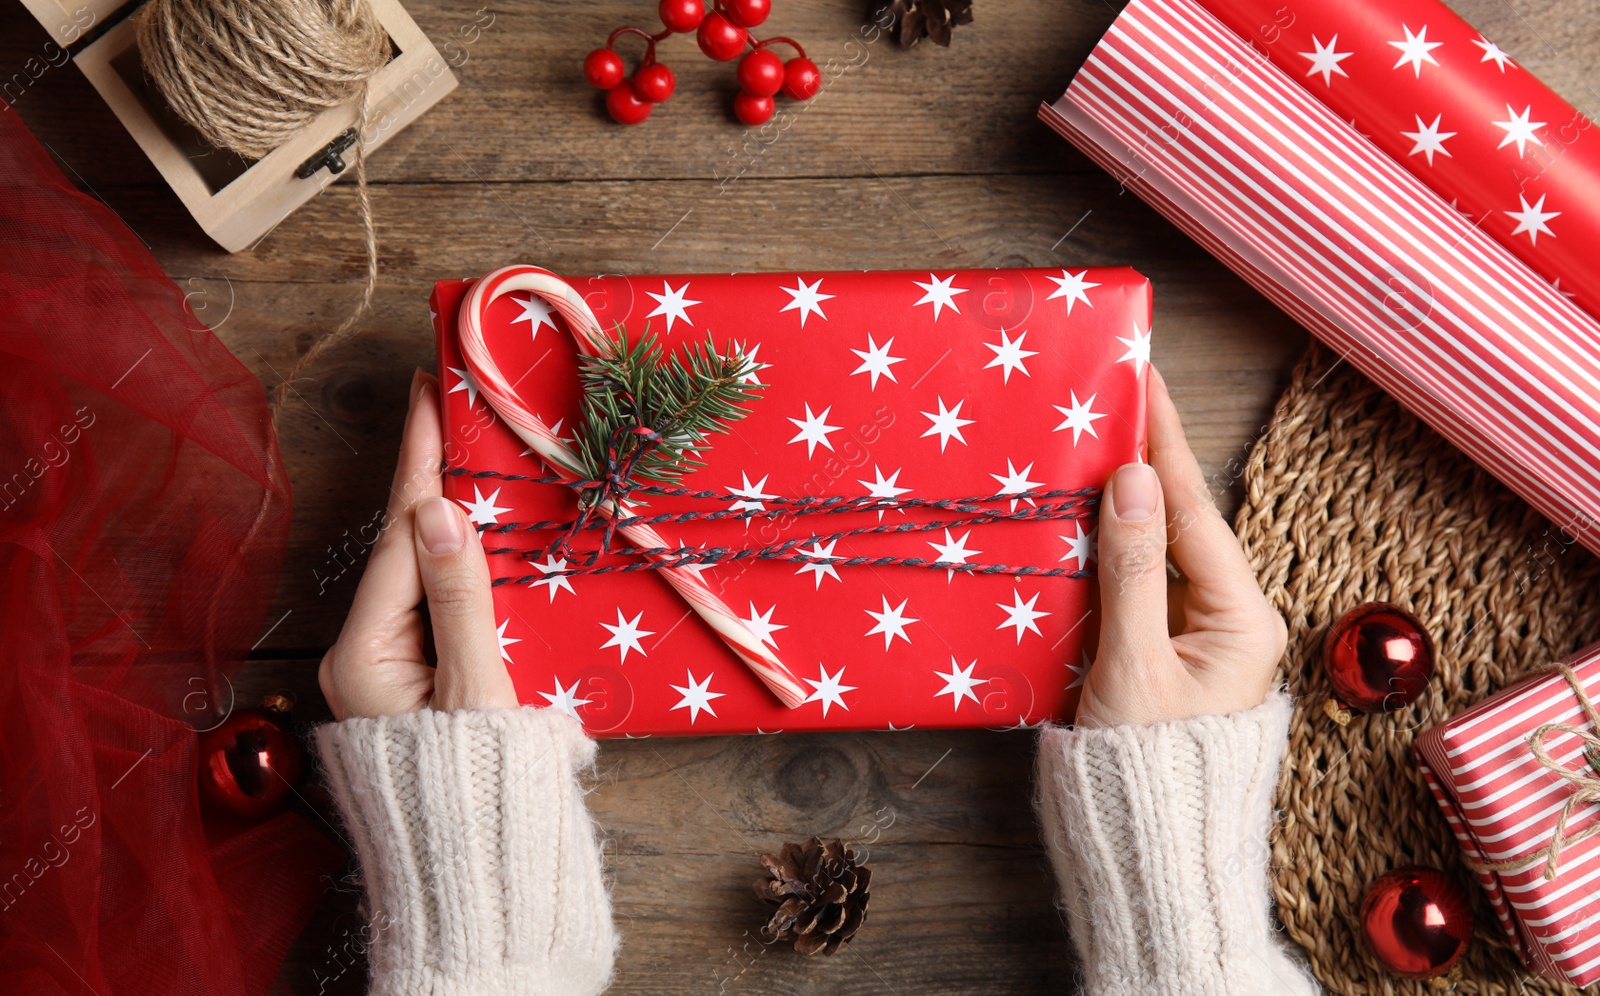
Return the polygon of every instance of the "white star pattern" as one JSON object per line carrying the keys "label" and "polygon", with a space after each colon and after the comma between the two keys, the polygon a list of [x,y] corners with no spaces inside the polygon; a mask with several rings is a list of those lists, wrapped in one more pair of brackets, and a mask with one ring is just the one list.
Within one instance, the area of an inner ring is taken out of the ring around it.
{"label": "white star pattern", "polygon": [[1038,611],[1033,608],[1039,597],[1037,591],[1025,604],[1021,598],[1019,589],[1014,594],[1014,604],[994,603],[1007,614],[1007,619],[995,628],[1015,627],[1016,631],[1016,639],[1019,646],[1025,631],[1030,631],[1037,635],[1043,636],[1035,621],[1050,614],[1046,611]]}
{"label": "white star pattern", "polygon": [[882,612],[864,610],[876,620],[876,625],[865,634],[869,636],[881,633],[885,636],[885,651],[889,649],[893,639],[897,636],[909,644],[913,643],[904,631],[906,626],[921,620],[907,617],[904,613],[908,599],[903,599],[898,606],[891,608],[885,596],[880,596],[882,600]]}
{"label": "white star pattern", "polygon": [[950,438],[954,438],[965,446],[966,442],[960,430],[964,426],[974,424],[975,420],[959,418],[960,412],[965,400],[959,401],[953,409],[947,409],[941,395],[937,400],[939,411],[937,415],[923,411],[922,415],[932,420],[932,425],[918,438],[924,438],[937,433],[940,437],[940,452],[943,453]]}
{"label": "white star pattern", "polygon": [[[728,487],[729,495],[738,496],[744,500],[732,503],[731,510],[765,511],[764,499],[775,499],[778,495],[762,493],[770,474],[762,477],[760,481],[753,484],[749,481],[748,474],[741,471],[743,486],[738,488]],[[750,520],[745,519],[746,527]]]}
{"label": "white star pattern", "polygon": [[1001,329],[1001,343],[983,343],[996,354],[985,366],[984,370],[1000,365],[1003,373],[1003,383],[1009,383],[1009,375],[1013,369],[1021,371],[1024,375],[1031,376],[1024,364],[1025,359],[1039,354],[1035,351],[1030,351],[1022,348],[1027,331],[1022,331],[1014,342],[1008,338],[1006,332]]}
{"label": "white star pattern", "polygon": [[1515,69],[1517,65],[1508,54],[1496,44],[1480,35],[1478,39],[1473,40],[1472,44],[1480,48],[1484,53],[1480,59],[1480,63],[1493,60],[1503,74],[1508,64]]}
{"label": "white star pattern", "polygon": [[841,684],[846,667],[842,664],[837,675],[830,675],[823,664],[819,664],[819,680],[814,680],[807,678],[803,679],[813,686],[815,691],[803,701],[807,703],[816,701],[821,703],[823,718],[827,716],[830,706],[836,704],[847,711],[849,707],[843,700],[843,693],[856,690],[856,686],[846,686]]}
{"label": "white star pattern", "polygon": [[669,685],[672,689],[680,693],[682,697],[679,703],[671,707],[673,711],[686,708],[690,710],[690,721],[691,725],[696,721],[700,712],[705,711],[713,717],[717,716],[711,704],[713,699],[723,697],[725,693],[709,692],[709,685],[715,673],[708,674],[703,682],[697,683],[691,671],[686,671],[688,687]]}
{"label": "white star pattern", "polygon": [[1301,56],[1311,60],[1311,65],[1306,74],[1307,79],[1321,72],[1325,85],[1331,86],[1331,75],[1336,73],[1348,79],[1348,75],[1338,63],[1352,56],[1353,52],[1340,53],[1336,51],[1337,41],[1336,33],[1325,47],[1314,34],[1312,39],[1315,52],[1299,52]]}
{"label": "white star pattern", "polygon": [[473,485],[475,500],[470,502],[462,499],[455,500],[467,510],[472,525],[498,525],[497,515],[512,510],[508,507],[500,507],[495,504],[501,489],[497,489],[485,499],[478,486]]}
{"label": "white star pattern", "polygon": [[467,397],[469,408],[474,405],[478,394],[478,386],[468,370],[451,367],[446,367],[450,372],[457,375],[459,379],[456,385],[452,386],[447,393],[451,394],[463,391],[467,392]]}
{"label": "white star pattern", "polygon": [[1413,140],[1414,144],[1408,155],[1425,154],[1428,164],[1432,165],[1435,152],[1448,156],[1452,155],[1443,145],[1444,140],[1454,137],[1457,132],[1439,132],[1442,115],[1437,113],[1432,123],[1425,126],[1420,115],[1415,115],[1418,131],[1400,133],[1405,137]]}
{"label": "white star pattern", "polygon": [[950,672],[933,671],[934,674],[945,682],[945,687],[936,693],[934,697],[948,695],[952,697],[953,711],[958,711],[964,698],[969,698],[977,705],[980,701],[973,690],[977,686],[987,683],[987,679],[977,679],[971,676],[977,662],[976,660],[963,667],[952,656]]}
{"label": "white star pattern", "polygon": [[1509,120],[1491,122],[1506,132],[1496,148],[1502,148],[1511,143],[1516,142],[1519,157],[1525,157],[1525,146],[1529,141],[1538,146],[1544,145],[1536,137],[1536,131],[1545,126],[1546,122],[1535,122],[1528,120],[1531,116],[1531,105],[1526,106],[1523,112],[1518,115],[1508,103],[1506,109]]}
{"label": "white star pattern", "polygon": [[791,302],[780,309],[780,313],[798,309],[801,328],[803,328],[809,315],[814,313],[825,321],[827,317],[820,306],[823,301],[833,299],[834,295],[821,293],[819,289],[823,278],[818,278],[814,284],[808,285],[797,276],[795,288],[779,287],[791,296]]}
{"label": "white star pattern", "polygon": [[1419,78],[1423,61],[1436,66],[1438,62],[1433,58],[1432,50],[1442,46],[1442,42],[1427,42],[1426,37],[1426,25],[1414,36],[1408,26],[1402,25],[1406,38],[1402,41],[1389,41],[1388,44],[1401,52],[1401,56],[1392,68],[1398,69],[1410,62],[1416,76]]}
{"label": "white star pattern", "polygon": [[546,699],[549,707],[553,707],[571,716],[575,719],[580,719],[576,707],[589,704],[591,700],[576,698],[577,681],[569,688],[564,688],[558,678],[551,677],[555,684],[556,692],[541,692],[537,693]]}
{"label": "white star pattern", "polygon": [[546,325],[555,330],[556,326],[552,317],[554,308],[537,295],[531,294],[526,297],[512,297],[513,301],[522,307],[522,313],[514,318],[511,322],[530,321],[530,340],[536,338],[540,327]]}
{"label": "white star pattern", "polygon": [[497,631],[497,639],[501,658],[508,663],[514,663],[507,650],[508,646],[522,642],[520,638],[510,638],[505,635],[509,622],[509,618],[499,624]]}
{"label": "white star pattern", "polygon": [[1575,293],[1566,290],[1562,288],[1559,276],[1552,281],[1552,288],[1566,298],[1570,300],[1575,299]]}
{"label": "white star pattern", "polygon": [[[999,489],[997,494],[1018,494],[1028,491],[1042,483],[1028,480],[1027,476],[1032,470],[1034,463],[1030,463],[1020,471],[1016,470],[1012,461],[1008,458],[1006,475],[990,474],[998,483]],[[1015,511],[1019,499],[1012,499],[1010,505],[1011,511]],[[1031,507],[1037,504],[1032,498],[1024,498]]]}
{"label": "white star pattern", "polygon": [[929,273],[930,283],[912,281],[926,292],[923,297],[914,303],[913,307],[928,304],[933,305],[934,321],[938,320],[944,307],[949,307],[955,314],[960,314],[959,308],[954,299],[956,295],[966,293],[968,289],[953,287],[954,274],[942,280]]}
{"label": "white star pattern", "polygon": [[641,637],[654,635],[654,631],[647,631],[639,628],[642,612],[637,613],[632,620],[625,620],[620,606],[616,611],[618,624],[599,623],[612,634],[611,639],[601,645],[601,649],[615,646],[620,648],[620,663],[625,663],[630,650],[638,651],[642,656],[649,656],[641,644]]}
{"label": "white star pattern", "polygon": [[1132,338],[1118,337],[1118,341],[1127,346],[1127,351],[1117,362],[1134,362],[1136,374],[1142,373],[1145,364],[1150,363],[1151,345],[1151,331],[1141,332],[1135,323]]}
{"label": "white star pattern", "polygon": [[875,344],[873,337],[869,332],[866,351],[850,348],[862,362],[856,369],[852,371],[852,375],[866,373],[870,374],[871,381],[870,388],[875,390],[879,377],[884,376],[898,384],[897,380],[891,368],[893,364],[904,362],[904,358],[889,355],[889,350],[893,344],[893,336],[880,347]]}
{"label": "white star pattern", "polygon": [[1535,243],[1539,234],[1546,234],[1553,238],[1557,237],[1544,222],[1559,216],[1563,212],[1544,212],[1546,195],[1541,194],[1538,201],[1530,206],[1525,196],[1519,195],[1521,211],[1505,211],[1508,215],[1518,221],[1518,226],[1513,230],[1512,235],[1524,233],[1529,234],[1530,242]]}
{"label": "white star pattern", "polygon": [[1063,298],[1069,316],[1074,303],[1080,301],[1093,308],[1093,304],[1088,297],[1087,290],[1100,286],[1102,284],[1085,280],[1087,269],[1073,275],[1063,268],[1061,277],[1046,276],[1046,279],[1055,283],[1058,287],[1045,300]]}
{"label": "white star pattern", "polygon": [[555,572],[567,570],[568,562],[566,558],[557,558],[551,555],[542,563],[534,561],[533,566],[547,576],[529,583],[531,588],[547,586],[552,604],[558,590],[562,589],[575,594],[568,575]]}
{"label": "white star pattern", "polygon": [[760,347],[759,343],[749,348],[747,352],[741,349],[747,364],[746,372],[740,379],[740,383],[747,383],[752,384],[759,383],[758,371],[770,367],[770,364],[759,362],[757,356]]}
{"label": "white star pattern", "polygon": [[1086,401],[1080,402],[1074,391],[1070,391],[1070,407],[1052,405],[1065,418],[1053,431],[1071,430],[1073,434],[1073,445],[1077,445],[1083,432],[1088,432],[1092,437],[1099,438],[1093,424],[1096,420],[1106,417],[1105,413],[1096,413],[1091,410],[1097,395],[1091,395]]}
{"label": "white star pattern", "polygon": [[771,621],[776,605],[769,607],[765,613],[759,613],[753,602],[749,603],[750,616],[742,620],[745,624],[758,638],[762,642],[770,645],[775,649],[779,648],[772,635],[778,630],[788,628],[786,624],[776,624]]}
{"label": "white star pattern", "polygon": [[798,550],[801,555],[814,558],[819,558],[818,562],[804,563],[795,573],[815,572],[815,587],[819,590],[822,578],[825,574],[836,580],[842,581],[832,563],[822,562],[821,558],[832,560],[842,559],[833,555],[837,539],[824,547],[820,542],[814,543],[811,548]]}
{"label": "white star pattern", "polygon": [[1071,676],[1066,688],[1069,690],[1083,686],[1091,662],[1086,651],[1081,654],[1081,663],[1076,665],[1068,661],[1064,662]]}
{"label": "white star pattern", "polygon": [[674,289],[664,280],[663,285],[663,294],[646,293],[657,301],[658,307],[645,317],[665,316],[667,324],[667,331],[670,332],[676,320],[682,319],[688,324],[692,324],[687,313],[687,309],[702,302],[694,300],[687,300],[685,297],[690,285],[686,281],[682,288]]}
{"label": "white star pattern", "polygon": [[833,447],[827,436],[833,432],[838,431],[842,427],[826,425],[825,421],[831,411],[831,406],[824,408],[820,414],[814,414],[806,402],[804,419],[788,418],[799,430],[798,434],[789,440],[791,444],[803,441],[807,444],[808,458],[814,453],[815,446],[819,443],[831,451]]}
{"label": "white star pattern", "polygon": [[[871,497],[878,498],[893,499],[912,490],[912,489],[897,486],[897,479],[902,470],[898,469],[886,479],[878,465],[874,464],[875,481],[871,482],[858,479],[858,483],[867,488]],[[878,514],[880,522],[884,511],[880,508]]]}
{"label": "white star pattern", "polygon": [[1057,562],[1063,562],[1074,558],[1077,562],[1076,570],[1084,570],[1090,562],[1097,559],[1096,546],[1097,528],[1092,528],[1087,534],[1083,531],[1081,522],[1074,521],[1075,536],[1062,535],[1058,537],[1067,544],[1067,551]]}
{"label": "white star pattern", "polygon": [[[936,553],[936,562],[949,563],[966,563],[969,557],[980,554],[982,550],[968,549],[965,545],[970,534],[970,530],[958,539],[952,539],[950,531],[947,527],[944,531],[944,544],[928,541]],[[956,571],[947,569],[947,584],[952,580]]]}

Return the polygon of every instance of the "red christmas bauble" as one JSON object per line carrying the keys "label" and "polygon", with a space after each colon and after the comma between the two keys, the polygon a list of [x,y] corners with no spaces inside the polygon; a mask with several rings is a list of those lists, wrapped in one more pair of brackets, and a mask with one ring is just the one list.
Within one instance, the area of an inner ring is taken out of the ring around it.
{"label": "red christmas bauble", "polygon": [[773,96],[760,96],[742,92],[735,97],[734,104],[735,115],[744,125],[753,126],[763,124],[773,116],[775,109],[775,102]]}
{"label": "red christmas bauble", "polygon": [[1468,899],[1452,879],[1443,872],[1426,868],[1413,867],[1394,870],[1380,877],[1369,888],[1362,902],[1360,917],[1363,935],[1372,954],[1390,972],[1408,979],[1426,979],[1449,972],[1465,951],[1473,933],[1473,917]]}
{"label": "red christmas bauble", "polygon": [[807,58],[802,57],[789,60],[785,68],[785,81],[782,92],[791,98],[799,100],[809,100],[819,92],[821,85],[821,74],[816,64]]}
{"label": "red christmas bauble", "polygon": [[766,49],[758,49],[747,54],[740,60],[736,73],[737,81],[744,92],[760,97],[773,96],[785,85],[785,65],[778,55]]}
{"label": "red christmas bauble", "polygon": [[748,28],[753,28],[763,23],[770,14],[771,4],[770,0],[725,0],[724,6],[730,19],[736,24]]}
{"label": "red christmas bauble", "polygon": [[640,69],[635,75],[633,82],[634,88],[638,96],[653,103],[659,103],[666,100],[673,94],[675,87],[675,76],[665,64],[656,63]]}
{"label": "red christmas bauble", "polygon": [[1348,612],[1331,626],[1324,645],[1324,664],[1335,694],[1346,705],[1363,712],[1393,711],[1412,703],[1426,687],[1434,671],[1434,646],[1430,635],[1414,615],[1389,603],[1366,603]]}
{"label": "red christmas bauble", "polygon": [[584,75],[590,84],[602,90],[610,90],[624,79],[626,72],[624,63],[619,54],[608,48],[600,48],[589,53],[584,62]]}
{"label": "red christmas bauble", "polygon": [[705,16],[705,10],[702,0],[660,0],[658,11],[663,26],[672,32],[685,33],[693,31],[698,28]]}
{"label": "red christmas bauble", "polygon": [[630,81],[624,80],[608,91],[606,98],[607,110],[614,120],[623,125],[633,125],[641,123],[649,117],[653,104],[640,96]]}
{"label": "red christmas bauble", "polygon": [[700,48],[707,56],[717,61],[726,62],[736,58],[745,47],[747,36],[745,29],[734,24],[720,13],[712,13],[704,18],[697,32],[697,41]]}
{"label": "red christmas bauble", "polygon": [[304,768],[304,752],[299,742],[279,725],[281,717],[265,710],[252,709],[236,711],[219,726],[200,735],[198,777],[200,796],[209,804],[235,816],[257,821],[284,809]]}

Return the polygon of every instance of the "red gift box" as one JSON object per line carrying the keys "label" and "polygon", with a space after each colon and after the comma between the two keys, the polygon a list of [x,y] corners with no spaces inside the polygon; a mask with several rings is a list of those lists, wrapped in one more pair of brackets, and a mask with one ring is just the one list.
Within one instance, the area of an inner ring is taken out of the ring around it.
{"label": "red gift box", "polygon": [[[681,479],[682,493],[631,496],[640,516],[676,518],[655,528],[673,549],[746,550],[788,544],[777,559],[748,559],[703,566],[693,572],[798,679],[800,704],[788,709],[657,571],[583,573],[578,555],[552,548],[576,514],[574,489],[545,481],[551,472],[506,421],[504,405],[523,406],[560,440],[570,436],[579,412],[578,352],[562,310],[537,294],[504,293],[475,313],[494,372],[465,360],[460,336],[473,282],[441,281],[432,298],[446,426],[447,496],[461,502],[480,526],[490,556],[503,654],[524,703],[565,708],[600,736],[1025,725],[1072,717],[1093,631],[1094,509],[1099,489],[1115,467],[1143,457],[1151,300],[1149,281],[1127,268],[594,277],[569,282],[601,329],[657,334],[667,351],[711,337],[718,350],[741,348],[765,387],[745,418],[711,438],[704,465]],[[815,514],[820,500],[879,498],[874,507]],[[644,560],[607,551],[590,566],[618,569]],[[602,530],[592,529],[572,541],[571,549],[597,550]],[[957,570],[903,564],[906,560],[964,566]],[[1033,572],[983,574],[978,565]],[[942,508],[924,502],[981,498]]]}
{"label": "red gift box", "polygon": [[[1558,671],[1547,672],[1517,684],[1421,735],[1414,745],[1426,779],[1503,926],[1532,969],[1548,977],[1583,987],[1600,980],[1600,835],[1591,835],[1600,817],[1600,805],[1579,801],[1568,808],[1579,778],[1600,788],[1600,775],[1586,763],[1583,732],[1596,733],[1574,689],[1574,682],[1590,700],[1600,699],[1600,646],[1598,642],[1566,660],[1573,681]],[[1533,740],[1541,740],[1551,761],[1570,772],[1566,777],[1546,767],[1533,753]],[[1559,832],[1563,841],[1550,878],[1549,848]]]}

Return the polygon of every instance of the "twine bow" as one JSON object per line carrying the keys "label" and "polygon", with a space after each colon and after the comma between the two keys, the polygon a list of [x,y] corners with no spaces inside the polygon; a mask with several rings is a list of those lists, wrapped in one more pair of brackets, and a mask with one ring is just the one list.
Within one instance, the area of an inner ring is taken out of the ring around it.
{"label": "twine bow", "polygon": [[[1543,848],[1519,858],[1495,862],[1467,861],[1468,866],[1479,872],[1514,872],[1545,863],[1544,878],[1548,881],[1555,879],[1559,870],[1560,856],[1564,848],[1600,833],[1600,821],[1576,833],[1568,834],[1567,827],[1574,812],[1582,805],[1600,802],[1600,715],[1571,666],[1559,662],[1553,669],[1566,680],[1590,725],[1584,729],[1564,723],[1546,723],[1535,729],[1528,738],[1528,749],[1543,768],[1570,783],[1571,793],[1562,808],[1550,840]],[[1584,743],[1583,754],[1590,770],[1573,770],[1551,755],[1545,741],[1556,732],[1575,736]]]}
{"label": "twine bow", "polygon": [[578,495],[578,513],[569,529],[556,540],[550,548],[554,554],[570,557],[584,566],[592,566],[601,554],[610,551],[617,526],[617,517],[605,516],[603,537],[597,550],[578,552],[573,545],[600,509],[609,503],[621,508],[639,484],[632,476],[639,461],[663,442],[665,435],[644,423],[643,416],[636,411],[634,424],[622,426],[615,430],[606,454],[604,472],[598,480],[587,482]]}

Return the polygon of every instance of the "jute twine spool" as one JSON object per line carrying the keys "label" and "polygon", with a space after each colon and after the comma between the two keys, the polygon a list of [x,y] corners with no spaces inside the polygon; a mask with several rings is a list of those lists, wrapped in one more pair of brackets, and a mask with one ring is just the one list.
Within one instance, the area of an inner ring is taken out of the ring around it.
{"label": "jute twine spool", "polygon": [[[369,81],[391,58],[390,40],[365,0],[150,0],[139,14],[137,40],[145,71],[176,113],[211,144],[249,159],[261,159],[289,139],[325,110],[359,101],[358,132],[366,130]],[[364,142],[356,142],[354,160],[367,257],[366,283],[358,307],[332,334],[322,337],[296,362],[274,396],[275,408],[297,376],[330,346],[348,334],[370,306],[376,285],[378,260],[376,234],[365,171]]]}
{"label": "jute twine spool", "polygon": [[[1333,994],[1429,993],[1438,986],[1395,978],[1382,970],[1363,950],[1357,912],[1367,885],[1391,868],[1419,863],[1453,872],[1474,903],[1477,935],[1469,954],[1445,984],[1464,994],[1578,993],[1576,989],[1528,975],[1498,924],[1417,768],[1410,746],[1416,734],[1600,636],[1600,560],[1582,549],[1329,351],[1315,345],[1297,368],[1266,433],[1252,451],[1244,476],[1245,497],[1235,525],[1263,588],[1288,621],[1290,639],[1282,676],[1298,701],[1276,802],[1280,815],[1272,850],[1275,899],[1287,936],[1304,949],[1319,980]],[[1438,647],[1437,671],[1427,691],[1407,709],[1337,725],[1320,708],[1331,693],[1319,651],[1327,628],[1345,610],[1364,601],[1389,601],[1408,607],[1429,627]]]}

